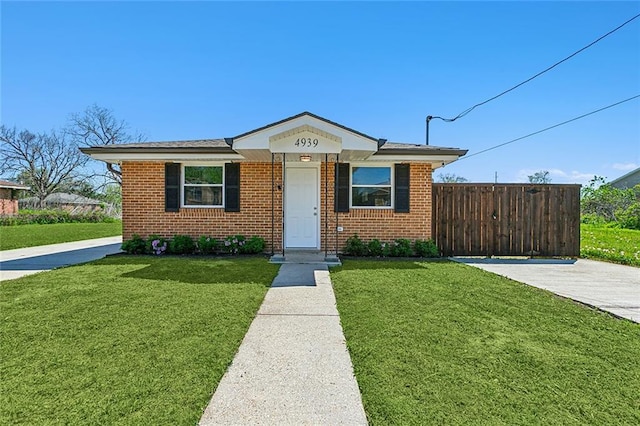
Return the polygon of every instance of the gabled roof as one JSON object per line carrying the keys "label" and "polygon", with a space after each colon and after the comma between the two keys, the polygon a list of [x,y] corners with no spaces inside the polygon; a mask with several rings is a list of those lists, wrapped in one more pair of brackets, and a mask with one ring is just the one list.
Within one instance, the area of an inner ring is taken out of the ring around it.
{"label": "gabled roof", "polygon": [[[44,202],[50,204],[63,204],[86,205],[99,205],[103,203],[99,200],[93,199],[76,194],[64,193],[52,193],[45,197]],[[19,202],[27,204],[39,201],[37,197],[30,197],[19,200],[21,201]]]}
{"label": "gabled roof", "polygon": [[314,153],[340,153],[340,161],[361,161],[365,160],[392,161],[422,161],[431,162],[435,168],[449,163],[466,154],[467,150],[418,144],[396,143],[376,138],[306,111],[284,119],[241,134],[233,138],[134,143],[81,148],[82,152],[96,159],[108,162],[158,160],[179,162],[208,160],[213,161],[270,161],[272,153],[286,153],[297,157],[298,151],[292,150],[281,151],[283,145],[289,150],[290,139],[309,132],[331,141],[326,143],[322,152]]}
{"label": "gabled roof", "polygon": [[609,185],[614,187],[621,188],[631,188],[640,182],[640,167],[631,171],[620,177],[609,182]]}
{"label": "gabled roof", "polygon": [[0,188],[12,189],[23,190],[27,190],[31,188],[28,186],[13,182],[10,181],[0,180]]}
{"label": "gabled roof", "polygon": [[372,140],[377,142],[378,139],[340,124],[327,119],[307,111],[303,112],[295,115],[261,127],[242,134],[235,137],[233,139],[241,138],[251,134],[256,133],[269,128],[277,126],[286,122],[291,121],[304,116],[309,116],[326,123],[340,128],[358,135]]}

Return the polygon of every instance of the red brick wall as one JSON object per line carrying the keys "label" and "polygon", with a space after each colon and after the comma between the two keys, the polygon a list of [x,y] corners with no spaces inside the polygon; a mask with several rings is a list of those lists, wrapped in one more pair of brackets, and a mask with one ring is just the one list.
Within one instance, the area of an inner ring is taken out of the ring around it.
{"label": "red brick wall", "polygon": [[[343,227],[343,232],[337,233],[338,251],[342,250],[347,238],[357,234],[361,239],[366,241],[376,238],[384,242],[389,242],[399,238],[406,238],[411,240],[431,238],[431,229],[432,207],[431,201],[432,183],[432,170],[430,164],[414,163],[410,164],[410,213],[395,213],[393,209],[352,209],[347,213],[337,213],[333,212],[334,200],[334,163],[330,163],[328,169],[328,181],[329,195],[328,199],[329,239],[323,238],[323,251],[328,242],[328,251],[335,251],[336,241],[336,234],[331,232],[339,226]],[[324,194],[325,188],[324,180],[325,170],[323,165],[321,171],[321,194]],[[325,221],[324,195],[322,201],[322,207],[323,221]],[[324,237],[325,228],[323,222],[321,230]]]}
{"label": "red brick wall", "polygon": [[[168,237],[178,234],[188,234],[195,238],[204,235],[222,238],[235,234],[262,236],[267,242],[267,251],[271,251],[272,229],[271,203],[272,199],[272,172],[270,163],[241,163],[241,212],[226,212],[221,208],[182,208],[176,213],[164,212],[164,162],[124,162],[122,166],[123,178],[123,239],[129,239],[134,234],[146,237],[152,234]],[[339,252],[341,251],[346,239],[356,233],[364,240],[377,238],[383,241],[391,241],[397,238],[426,239],[431,237],[431,206],[432,170],[429,164],[412,163],[410,167],[410,213],[394,213],[393,209],[353,209],[348,213],[339,213],[336,221],[336,214],[333,210],[334,164],[330,163],[328,167],[328,209],[325,209],[325,164],[321,165],[320,181],[321,191],[321,235],[322,249],[335,250],[337,236]],[[276,189],[275,193],[274,250],[281,251],[282,231],[282,189],[282,167],[278,162],[274,171]],[[336,226],[343,226],[344,232],[336,233]],[[328,238],[324,233],[328,215]]]}
{"label": "red brick wall", "polygon": [[[168,237],[178,234],[186,234],[196,238],[202,235],[211,236],[219,239],[236,234],[251,236],[255,235],[263,237],[267,242],[267,251],[271,251],[272,220],[271,209],[271,163],[241,163],[240,212],[225,212],[223,208],[181,208],[178,213],[165,212],[164,199],[164,162],[124,162],[122,166],[123,180],[122,190],[123,196],[123,239],[129,239],[134,234],[146,237],[152,234]],[[282,191],[275,191],[275,250],[280,250],[282,224]],[[276,185],[281,184],[281,164],[275,164]]]}
{"label": "red brick wall", "polygon": [[7,215],[12,215],[17,214],[18,210],[18,199],[12,199],[12,190],[8,188],[0,188],[0,214]]}

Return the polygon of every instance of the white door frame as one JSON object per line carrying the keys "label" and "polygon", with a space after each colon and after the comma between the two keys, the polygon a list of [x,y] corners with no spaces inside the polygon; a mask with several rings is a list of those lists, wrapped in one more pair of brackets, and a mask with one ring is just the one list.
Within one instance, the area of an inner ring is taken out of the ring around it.
{"label": "white door frame", "polygon": [[316,170],[316,204],[317,208],[316,219],[316,243],[315,247],[309,247],[305,249],[314,249],[319,250],[321,246],[321,204],[320,206],[321,198],[321,193],[320,195],[321,187],[320,182],[321,178],[320,173],[321,164],[318,162],[294,162],[292,163],[287,163],[285,167],[284,186],[283,218],[284,222],[285,221],[283,229],[283,247],[286,249],[295,247],[288,246],[287,242],[286,227],[287,214],[286,207],[290,194],[288,194],[288,184],[289,180],[287,174],[287,170],[299,168],[310,168]]}

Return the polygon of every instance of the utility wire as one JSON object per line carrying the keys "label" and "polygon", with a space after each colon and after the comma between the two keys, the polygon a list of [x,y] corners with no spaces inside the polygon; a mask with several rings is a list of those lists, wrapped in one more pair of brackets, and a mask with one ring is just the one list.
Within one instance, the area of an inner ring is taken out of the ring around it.
{"label": "utility wire", "polygon": [[626,99],[601,108],[568,120],[543,129],[509,141],[483,150],[461,158],[458,161],[464,160],[475,156],[507,145],[544,132],[578,120],[616,106],[635,99],[640,97],[640,94],[631,97]]}
{"label": "utility wire", "polygon": [[446,118],[439,116],[428,116],[427,121],[434,119],[440,119],[446,122],[452,122],[467,115],[476,108],[483,105],[504,95],[529,82],[575,56],[585,50],[594,45],[603,39],[617,31],[640,16],[639,13],[622,24],[597,39],[589,44],[549,67],[524,81],[508,89],[493,97],[475,105],[465,110],[453,118]]}

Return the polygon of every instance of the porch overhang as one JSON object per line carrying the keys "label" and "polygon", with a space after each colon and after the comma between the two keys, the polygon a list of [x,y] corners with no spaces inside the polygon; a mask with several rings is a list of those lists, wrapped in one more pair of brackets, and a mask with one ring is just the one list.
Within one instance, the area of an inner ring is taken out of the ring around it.
{"label": "porch overhang", "polygon": [[378,140],[374,138],[352,130],[309,113],[304,113],[233,138],[233,149],[249,161],[270,161],[272,154],[285,155],[287,159],[295,160],[303,156],[312,161],[320,161],[326,154],[334,154],[346,161],[354,161],[366,159],[378,150]]}

